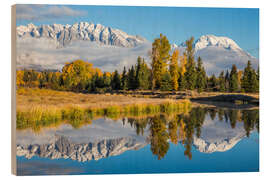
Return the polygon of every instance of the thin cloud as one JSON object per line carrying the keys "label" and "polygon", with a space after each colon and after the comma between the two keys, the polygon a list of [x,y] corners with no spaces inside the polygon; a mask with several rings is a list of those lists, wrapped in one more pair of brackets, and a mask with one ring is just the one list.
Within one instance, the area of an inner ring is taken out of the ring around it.
{"label": "thin cloud", "polygon": [[144,57],[147,61],[148,56],[148,52],[151,48],[151,43],[146,43],[136,47],[132,48],[126,48],[118,47],[107,45],[101,45],[94,42],[77,41],[72,43],[68,46],[64,48],[57,48],[55,41],[42,38],[37,39],[31,38],[27,38],[23,39],[18,39],[17,44],[17,67],[20,68],[47,69],[61,70],[66,62],[70,62],[77,59],[82,59],[89,62],[93,63],[94,66],[100,68],[104,71],[109,71],[111,72],[115,70],[122,71],[124,66],[129,67],[134,64],[135,64],[138,56]]}
{"label": "thin cloud", "polygon": [[46,5],[17,5],[16,8],[16,18],[19,20],[42,20],[46,19],[63,18],[79,16],[83,16],[87,15],[87,12],[86,11],[76,10],[66,6]]}

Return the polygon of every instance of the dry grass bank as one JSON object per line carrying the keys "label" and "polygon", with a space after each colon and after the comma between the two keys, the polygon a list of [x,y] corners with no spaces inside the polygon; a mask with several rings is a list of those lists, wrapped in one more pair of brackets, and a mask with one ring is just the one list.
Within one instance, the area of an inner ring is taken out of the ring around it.
{"label": "dry grass bank", "polygon": [[61,108],[59,109],[70,107],[74,107],[74,106],[82,108],[104,108],[112,106],[125,106],[133,104],[147,104],[156,105],[165,103],[169,101],[180,101],[176,100],[167,99],[139,97],[133,97],[130,95],[114,94],[116,95],[106,94],[86,94],[70,92],[50,90],[48,89],[21,88],[20,88],[16,91],[17,95],[17,110],[25,110],[33,108],[40,107],[47,109],[56,108],[56,109]]}
{"label": "dry grass bank", "polygon": [[17,129],[24,129],[31,128],[37,131],[44,127],[55,127],[62,123],[70,124],[74,127],[77,128],[86,123],[87,124],[98,117],[103,117],[105,116],[114,119],[118,119],[121,117],[143,117],[155,114],[161,114],[186,113],[190,110],[191,105],[189,100],[156,99],[144,98],[138,98],[120,95],[80,94],[81,93],[64,92],[42,89],[24,89],[17,89],[17,119],[16,121]]}

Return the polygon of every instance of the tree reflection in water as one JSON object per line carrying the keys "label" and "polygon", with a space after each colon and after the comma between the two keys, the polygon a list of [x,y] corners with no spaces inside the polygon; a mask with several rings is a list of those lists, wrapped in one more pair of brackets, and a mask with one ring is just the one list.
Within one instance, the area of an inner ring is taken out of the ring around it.
{"label": "tree reflection in water", "polygon": [[169,149],[170,144],[169,141],[174,144],[182,144],[185,149],[184,154],[190,159],[192,159],[192,155],[191,151],[193,142],[193,136],[200,138],[201,134],[201,129],[203,125],[205,119],[207,114],[213,120],[217,119],[220,121],[225,121],[226,123],[230,123],[230,126],[233,130],[236,126],[237,122],[243,122],[243,124],[247,137],[249,137],[251,131],[252,131],[256,128],[259,133],[259,110],[247,110],[231,109],[227,109],[205,108],[197,107],[191,109],[188,113],[184,114],[161,114],[155,115],[151,117],[139,118],[123,118],[123,124],[128,123],[136,129],[137,135],[143,135],[145,130],[148,129],[150,130],[149,139],[150,144],[152,153],[157,156],[159,160],[163,158],[166,154]]}

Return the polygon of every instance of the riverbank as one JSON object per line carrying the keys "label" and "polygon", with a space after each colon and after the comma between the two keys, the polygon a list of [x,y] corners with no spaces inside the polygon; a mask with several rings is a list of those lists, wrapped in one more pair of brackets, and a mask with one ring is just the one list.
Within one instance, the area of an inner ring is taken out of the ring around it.
{"label": "riverbank", "polygon": [[[226,102],[226,97],[232,96],[236,98],[240,97],[245,99],[246,98],[256,99],[256,94],[253,96],[241,95],[239,96],[230,94],[210,93],[191,94],[193,98],[188,98],[190,92],[151,92],[153,95],[140,94],[143,92],[130,92],[107,94],[86,94],[62,91],[57,91],[48,89],[28,88],[17,89],[17,128],[22,129],[31,128],[37,131],[42,127],[55,127],[63,123],[71,124],[74,127],[79,127],[84,124],[89,124],[92,120],[103,117],[108,117],[112,119],[118,119],[124,117],[140,118],[152,116],[159,114],[163,114],[167,116],[175,114],[188,113],[192,107],[205,107],[237,109],[258,109],[258,105]],[[220,96],[224,97],[221,99],[216,97]],[[158,93],[161,97],[156,97]],[[169,97],[167,93],[171,93]],[[178,97],[182,95],[182,99]]]}
{"label": "riverbank", "polygon": [[153,91],[119,91],[110,93],[100,94],[87,94],[70,92],[62,91],[57,91],[48,89],[28,88],[19,88],[17,91],[17,110],[26,110],[30,108],[36,107],[47,108],[63,108],[76,106],[82,108],[95,108],[99,109],[114,106],[127,106],[132,104],[157,105],[165,103],[169,101],[190,100],[193,104],[197,106],[198,104],[211,105],[223,107],[240,108],[258,107],[259,103],[259,93],[232,93],[210,92],[203,92],[199,93],[194,91],[179,91],[175,92]]}
{"label": "riverbank", "polygon": [[156,105],[167,103],[168,101],[173,102],[179,102],[182,101],[178,99],[164,98],[153,98],[144,96],[138,97],[126,94],[115,94],[117,93],[111,94],[108,93],[104,94],[88,94],[78,93],[63,91],[57,91],[48,89],[28,88],[18,88],[16,94],[16,100],[17,110],[27,110],[35,107],[52,108],[63,108],[76,106],[82,108],[94,108],[98,109],[105,108],[113,106],[128,106],[133,104]]}
{"label": "riverbank", "polygon": [[65,92],[43,89],[34,89],[25,88],[17,90],[17,129],[21,129],[32,128],[38,130],[43,127],[57,126],[62,123],[66,123],[70,124],[74,127],[80,127],[81,125],[91,123],[91,121],[100,117],[108,117],[112,119],[118,119],[121,117],[134,117],[138,118],[158,114],[165,114],[169,115],[175,113],[187,113],[191,108],[191,104],[189,100],[158,99],[146,98],[138,98],[129,96],[117,95],[85,94],[69,92]]}

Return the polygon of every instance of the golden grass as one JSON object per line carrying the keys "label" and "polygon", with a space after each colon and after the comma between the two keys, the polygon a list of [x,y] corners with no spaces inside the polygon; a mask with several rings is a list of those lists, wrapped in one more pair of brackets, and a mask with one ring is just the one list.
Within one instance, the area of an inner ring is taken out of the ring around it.
{"label": "golden grass", "polygon": [[146,98],[137,98],[120,95],[112,95],[86,94],[67,92],[61,92],[52,90],[23,88],[17,90],[17,128],[22,129],[31,128],[37,131],[39,131],[41,127],[55,127],[62,123],[66,123],[70,124],[74,127],[77,128],[86,123],[91,123],[91,120],[96,118],[105,116],[114,119],[118,119],[121,117],[143,117],[159,113],[171,114],[172,113],[187,113],[190,109],[191,105],[189,100],[154,99]]}
{"label": "golden grass", "polygon": [[119,95],[101,94],[87,94],[68,92],[62,91],[58,91],[46,89],[23,88],[19,88],[17,91],[17,110],[24,110],[31,109],[34,107],[39,107],[47,109],[56,108],[56,109],[60,108],[64,108],[71,107],[75,106],[83,108],[103,108],[116,105],[119,106],[124,106],[132,104],[160,104],[168,101],[168,99],[150,98],[138,98],[130,96]]}

